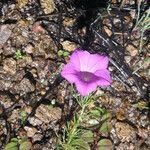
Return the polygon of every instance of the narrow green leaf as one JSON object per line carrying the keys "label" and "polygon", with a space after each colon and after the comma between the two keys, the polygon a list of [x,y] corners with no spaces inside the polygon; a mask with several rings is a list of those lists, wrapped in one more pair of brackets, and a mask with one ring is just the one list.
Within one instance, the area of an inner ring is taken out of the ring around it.
{"label": "narrow green leaf", "polygon": [[89,144],[82,139],[77,139],[72,142],[72,146],[77,148],[81,150],[90,150],[90,148]]}
{"label": "narrow green leaf", "polygon": [[93,116],[97,118],[99,118],[101,115],[100,111],[96,109],[90,111],[91,116]]}

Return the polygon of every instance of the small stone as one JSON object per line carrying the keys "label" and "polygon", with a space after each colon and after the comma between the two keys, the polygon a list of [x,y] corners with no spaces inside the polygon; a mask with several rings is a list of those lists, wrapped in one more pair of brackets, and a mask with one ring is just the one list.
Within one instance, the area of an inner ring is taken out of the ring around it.
{"label": "small stone", "polygon": [[12,47],[11,43],[8,39],[7,44],[4,44],[2,51],[2,53],[6,56],[10,55],[14,55],[16,50],[14,49],[16,48]]}
{"label": "small stone", "polygon": [[[135,147],[135,143],[134,145],[131,143],[123,142],[125,143],[121,143],[117,146],[117,150],[140,150]],[[143,148],[143,150],[144,150],[144,149]]]}
{"label": "small stone", "polygon": [[42,104],[37,108],[35,115],[35,116],[41,120],[42,122],[47,123],[55,121],[58,121],[61,117],[61,113],[62,113],[61,109],[56,107],[54,108],[52,108],[46,105]]}
{"label": "small stone", "polygon": [[23,35],[18,35],[16,38],[16,40],[14,42],[16,48],[20,49],[20,47],[23,47],[21,46],[27,43],[27,37],[21,36]]}
{"label": "small stone", "polygon": [[0,98],[1,99],[0,102],[1,106],[0,104],[0,112],[2,108],[1,105],[6,109],[12,106],[14,102],[13,103],[9,97],[5,95],[1,95]]}
{"label": "small stone", "polygon": [[136,56],[138,53],[138,49],[133,46],[134,45],[128,44],[130,45],[127,45],[126,49],[130,54],[132,57]]}
{"label": "small stone", "polygon": [[64,41],[61,43],[63,47],[63,49],[68,51],[71,52],[78,47],[77,46],[74,42],[66,41],[68,40]]}
{"label": "small stone", "polygon": [[28,106],[25,107],[25,113],[26,111],[29,115],[32,111],[32,107]]}
{"label": "small stone", "polygon": [[16,0],[19,8],[21,8],[25,6],[27,3],[28,5],[28,0]]}
{"label": "small stone", "polygon": [[114,18],[113,23],[115,25],[119,23],[120,25],[120,21],[121,22],[119,18]]}
{"label": "small stone", "polygon": [[106,26],[104,26],[104,29],[108,36],[110,37],[112,35],[112,31]]}
{"label": "small stone", "polygon": [[40,22],[35,22],[32,27],[32,31],[36,33],[45,33],[46,31],[40,24]]}
{"label": "small stone", "polygon": [[130,11],[129,12],[129,13],[133,20],[134,18],[135,20],[136,14],[136,10],[134,9]]}
{"label": "small stone", "polygon": [[25,72],[24,70],[18,70],[14,77],[13,76],[13,81],[21,81],[26,73]]}
{"label": "small stone", "polygon": [[127,63],[130,64],[131,58],[131,56],[125,56],[124,58]]}
{"label": "small stone", "polygon": [[17,66],[21,68],[22,68],[26,66],[31,64],[32,62],[32,58],[29,54],[28,56],[23,56],[23,58],[18,60],[17,61]]}
{"label": "small stone", "polygon": [[118,137],[121,141],[122,142],[129,142],[136,138],[136,133],[133,127],[128,124],[120,122],[117,122],[115,125],[116,133]]}
{"label": "small stone", "polygon": [[2,45],[7,41],[10,36],[12,32],[10,28],[9,29],[9,25],[1,25],[0,28],[0,48],[1,46]]}
{"label": "small stone", "polygon": [[4,61],[3,68],[5,71],[13,75],[16,73],[16,61],[12,58],[6,58]]}
{"label": "small stone", "polygon": [[43,9],[45,14],[49,14],[53,12],[54,12],[55,9],[55,5],[54,0],[40,0],[41,6]]}
{"label": "small stone", "polygon": [[[22,19],[21,19],[17,21],[17,27],[21,28],[19,30],[22,28],[24,28],[28,27],[30,23],[29,22],[29,21]],[[18,29],[14,29],[17,30],[18,32]]]}
{"label": "small stone", "polygon": [[31,138],[33,138],[33,142],[37,141],[41,141],[41,140],[43,137],[43,135],[39,133],[37,133]]}
{"label": "small stone", "polygon": [[116,118],[119,120],[125,120],[125,110],[123,108],[119,108],[116,113]]}
{"label": "small stone", "polygon": [[16,120],[19,120],[20,116],[19,110],[17,109],[15,109],[11,112],[13,113],[9,116],[8,121],[12,122],[13,123],[17,123]]}
{"label": "small stone", "polygon": [[42,89],[44,90],[41,90],[41,95],[45,95],[46,91],[47,90]]}
{"label": "small stone", "polygon": [[32,127],[25,126],[24,129],[26,130],[28,138],[29,137],[33,137],[34,136],[36,132],[38,132],[36,128]]}
{"label": "small stone", "polygon": [[138,128],[138,135],[144,139],[148,139],[150,132],[150,124],[146,129],[142,128]]}
{"label": "small stone", "polygon": [[112,26],[111,22],[108,18],[104,18],[103,23],[105,25],[107,25],[107,27],[111,28]]}
{"label": "small stone", "polygon": [[32,92],[35,90],[35,86],[34,88],[33,84],[31,84],[30,80],[26,78],[24,78],[19,84],[15,84],[12,90],[14,93],[19,93],[17,94],[23,95],[27,93]]}
{"label": "small stone", "polygon": [[125,16],[124,18],[126,22],[126,23],[130,23],[131,21],[131,17],[129,16]]}
{"label": "small stone", "polygon": [[11,85],[11,82],[9,81],[0,80],[0,91],[7,90],[8,90]]}
{"label": "small stone", "polygon": [[29,117],[28,120],[31,125],[36,126],[43,124],[41,123],[43,122],[39,119],[34,117]]}
{"label": "small stone", "polygon": [[64,26],[68,27],[73,26],[73,25],[75,21],[75,19],[66,17],[65,18],[63,21]]}

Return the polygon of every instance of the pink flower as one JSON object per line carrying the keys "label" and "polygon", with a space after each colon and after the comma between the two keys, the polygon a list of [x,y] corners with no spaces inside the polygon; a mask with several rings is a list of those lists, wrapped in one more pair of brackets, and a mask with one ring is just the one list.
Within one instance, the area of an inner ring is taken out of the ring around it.
{"label": "pink flower", "polygon": [[64,67],[61,73],[62,76],[71,83],[75,83],[77,89],[79,93],[83,96],[85,96],[92,92],[96,90],[97,86],[109,86],[111,83],[111,77],[109,72],[107,69],[108,63],[109,61],[107,56],[104,56],[96,54],[90,54],[89,52],[77,49],[77,50],[74,51],[70,58],[70,62],[64,66]]}

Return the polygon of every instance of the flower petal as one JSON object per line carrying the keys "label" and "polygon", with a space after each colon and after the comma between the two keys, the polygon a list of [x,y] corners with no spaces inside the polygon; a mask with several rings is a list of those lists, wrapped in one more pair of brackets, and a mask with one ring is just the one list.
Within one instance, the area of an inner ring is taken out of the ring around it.
{"label": "flower petal", "polygon": [[78,51],[78,55],[80,62],[80,71],[85,72],[83,71],[87,71],[87,73],[89,69],[89,65],[90,53],[86,51]]}
{"label": "flower petal", "polygon": [[74,66],[78,67],[80,71],[85,71],[94,73],[95,71],[103,69],[106,69],[108,65],[109,60],[107,56],[102,56],[98,54],[90,54],[89,52],[78,49],[76,49],[70,58],[71,58],[70,60],[72,64],[73,62]]}
{"label": "flower petal", "polygon": [[79,67],[79,70],[82,71],[87,71],[88,69],[88,62],[90,55],[90,53],[89,52],[77,49],[73,52],[73,53],[70,58],[70,62],[72,63],[77,67]]}
{"label": "flower petal", "polygon": [[78,80],[78,76],[76,75],[76,71],[74,67],[71,63],[67,64],[66,64],[61,72],[62,77],[63,77],[71,83],[73,83],[77,81]]}
{"label": "flower petal", "polygon": [[94,73],[94,74],[100,78],[98,79],[100,80],[96,81],[97,85],[102,86],[109,86],[111,83],[112,82],[110,74],[108,70],[106,69],[102,70],[99,70]]}
{"label": "flower petal", "polygon": [[70,63],[74,64],[73,65],[76,69],[76,70],[80,71],[80,60],[78,54],[78,52],[79,51],[75,50],[70,57]]}
{"label": "flower petal", "polygon": [[81,80],[77,80],[79,81],[75,82],[76,87],[78,91],[82,96],[86,96],[87,95],[93,91],[95,91],[97,86],[96,82],[89,83],[83,82]]}
{"label": "flower petal", "polygon": [[102,56],[97,54],[93,54],[93,56],[92,54],[88,62],[89,64],[89,71],[93,72],[93,73],[98,70],[106,69],[108,66],[108,64],[109,60],[107,56]]}

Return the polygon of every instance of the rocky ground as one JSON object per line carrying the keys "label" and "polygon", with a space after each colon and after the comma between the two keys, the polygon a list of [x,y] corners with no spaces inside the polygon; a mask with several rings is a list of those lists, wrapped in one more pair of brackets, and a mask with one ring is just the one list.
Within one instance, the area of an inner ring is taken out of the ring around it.
{"label": "rocky ground", "polygon": [[[140,42],[140,29],[135,27],[137,11],[137,5],[134,0],[130,1],[121,1],[113,0],[105,5],[105,1],[99,2],[96,1],[91,4],[85,1],[55,0],[1,0],[0,3],[0,149],[3,149],[10,142],[12,138],[16,138],[21,139],[25,137],[29,145],[36,150],[52,150],[56,148],[57,138],[56,134],[60,132],[65,123],[65,118],[75,107],[70,90],[70,86],[68,82],[62,79],[60,75],[61,68],[69,59],[68,55],[75,49],[79,47],[88,50],[93,53],[100,53],[109,55],[110,59],[110,64],[109,68],[113,81],[112,85],[106,89],[98,89],[97,94],[103,95],[95,100],[99,106],[105,107],[111,114],[111,123],[112,127],[108,135],[104,136],[113,145],[111,149],[122,150],[150,150],[150,124],[149,115],[150,111],[149,104],[149,78],[150,72],[149,68],[150,60],[150,55],[149,31],[146,31],[143,39],[144,43],[141,51],[139,50]],[[147,8],[148,10],[148,2],[142,2],[141,7],[141,16]],[[66,53],[61,55],[60,50],[64,50]]]}

